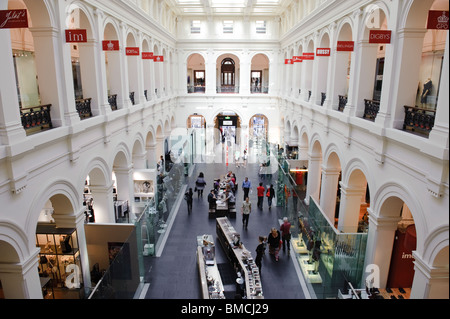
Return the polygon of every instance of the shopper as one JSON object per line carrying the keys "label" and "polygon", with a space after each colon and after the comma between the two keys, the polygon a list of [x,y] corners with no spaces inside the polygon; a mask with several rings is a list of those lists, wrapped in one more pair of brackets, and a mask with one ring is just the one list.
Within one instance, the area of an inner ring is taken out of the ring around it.
{"label": "shopper", "polygon": [[243,155],[243,167],[245,168],[247,164],[248,154],[247,156],[247,152],[248,151],[244,150]]}
{"label": "shopper", "polygon": [[256,253],[255,262],[259,269],[259,272],[261,276],[262,259],[265,251],[264,239],[266,239],[262,236],[259,236],[259,243],[256,249]]}
{"label": "shopper", "polygon": [[290,255],[290,247],[291,231],[290,233],[291,226],[290,222],[289,222],[287,217],[284,217],[283,219],[283,223],[280,228],[282,239],[282,244],[283,252],[287,251],[286,250],[286,245],[287,243],[288,255]]}
{"label": "shopper", "polygon": [[184,198],[186,201],[188,209],[188,213],[189,215],[192,211],[193,193],[192,188],[189,188],[189,191],[185,193]]}
{"label": "shopper", "polygon": [[273,199],[275,196],[275,191],[273,187],[273,183],[272,185],[271,183],[270,188],[268,188],[266,194],[268,201],[268,206],[270,210],[271,208]]}
{"label": "shopper", "polygon": [[165,171],[164,164],[164,158],[162,154],[160,157],[160,159],[157,163],[157,170],[159,173],[163,173]]}
{"label": "shopper", "polygon": [[280,232],[275,228],[272,228],[267,240],[269,247],[269,254],[273,255],[275,256],[275,260],[278,261],[279,257],[279,250],[280,246],[281,238]]}
{"label": "shopper", "polygon": [[241,208],[242,218],[243,227],[246,229],[247,229],[248,225],[249,216],[251,212],[251,203],[248,196],[245,200],[243,203]]}
{"label": "shopper", "polygon": [[196,187],[195,187],[198,193],[198,199],[200,196],[203,197],[203,191],[206,184],[205,179],[204,181],[204,176],[203,172],[200,172],[198,177],[195,183],[196,183]]}
{"label": "shopper", "polygon": [[208,195],[207,199],[209,204],[209,209],[215,209],[216,207],[216,202],[217,198],[215,194],[215,190],[213,188]]}
{"label": "shopper", "polygon": [[242,186],[244,193],[244,202],[247,197],[248,197],[250,189],[251,189],[251,181],[247,178],[249,177],[245,177],[245,179],[242,184]]}
{"label": "shopper", "polygon": [[235,208],[236,200],[235,201],[235,196],[232,190],[230,190],[226,192],[226,196],[225,200],[228,202],[228,208],[229,210]]}
{"label": "shopper", "polygon": [[263,203],[265,191],[265,189],[262,182],[260,182],[258,187],[257,188],[257,194],[258,198],[257,207],[262,210],[263,208]]}

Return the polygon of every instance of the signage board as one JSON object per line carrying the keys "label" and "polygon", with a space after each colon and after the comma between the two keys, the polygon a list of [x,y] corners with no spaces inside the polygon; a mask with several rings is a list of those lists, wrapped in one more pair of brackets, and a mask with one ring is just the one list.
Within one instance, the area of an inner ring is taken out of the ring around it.
{"label": "signage board", "polygon": [[0,29],[22,28],[26,28],[28,27],[28,23],[27,10],[25,9],[20,9],[18,10],[0,10]]}

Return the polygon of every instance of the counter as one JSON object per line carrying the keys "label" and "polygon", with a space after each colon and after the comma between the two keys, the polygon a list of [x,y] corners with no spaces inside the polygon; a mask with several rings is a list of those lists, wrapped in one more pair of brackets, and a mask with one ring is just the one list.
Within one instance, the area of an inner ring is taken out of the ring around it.
{"label": "counter", "polygon": [[218,239],[225,251],[227,257],[236,271],[241,273],[244,281],[244,289],[247,299],[264,299],[259,272],[259,270],[252,257],[250,251],[249,252],[241,242],[237,247],[236,244],[240,236],[231,224],[227,217],[221,217],[216,219],[216,230]]}

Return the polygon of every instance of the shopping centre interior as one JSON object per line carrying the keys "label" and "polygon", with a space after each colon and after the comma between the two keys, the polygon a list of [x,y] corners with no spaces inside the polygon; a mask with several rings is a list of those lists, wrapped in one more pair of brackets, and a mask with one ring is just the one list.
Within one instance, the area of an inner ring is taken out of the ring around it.
{"label": "shopping centre interior", "polygon": [[[0,214],[0,299],[449,299],[449,1],[443,0],[0,0]],[[256,259],[259,236],[268,237],[272,226],[279,230],[286,217],[290,224],[290,241],[275,259],[268,243],[259,268]],[[252,207],[248,227],[243,227],[244,177],[253,183],[248,194]],[[265,188],[262,208],[257,207],[259,183]],[[191,213],[184,193],[195,189]],[[206,184],[202,197],[197,194],[203,186],[195,181],[203,173]],[[274,197],[270,210],[266,193],[271,184]],[[206,200],[213,188],[218,199],[214,205]],[[230,184],[229,172],[235,173],[235,183]],[[223,198],[235,194],[235,202]]]}

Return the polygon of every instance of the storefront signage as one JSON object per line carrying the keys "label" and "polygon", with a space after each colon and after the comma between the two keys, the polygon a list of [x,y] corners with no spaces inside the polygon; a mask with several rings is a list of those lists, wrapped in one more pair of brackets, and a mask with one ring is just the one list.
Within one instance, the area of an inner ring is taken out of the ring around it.
{"label": "storefront signage", "polygon": [[314,55],[313,51],[312,53],[304,52],[306,53],[303,53],[302,59],[305,60],[314,60],[315,53]]}
{"label": "storefront signage", "polygon": [[293,64],[293,60],[291,59],[285,59],[285,64],[288,65]]}
{"label": "storefront signage", "polygon": [[301,62],[300,63],[303,61],[303,57],[301,56],[293,56],[292,58],[292,62],[295,63]]}
{"label": "storefront signage", "polygon": [[330,56],[331,50],[330,48],[317,48],[316,51],[316,56]]}
{"label": "storefront signage", "polygon": [[139,47],[126,47],[125,50],[126,55],[129,56],[138,56],[139,54]]}
{"label": "storefront signage", "polygon": [[337,41],[337,51],[345,51],[352,52],[354,49],[354,42],[352,41]]}
{"label": "storefront signage", "polygon": [[387,44],[391,43],[391,30],[370,30],[369,37],[369,43],[380,43]]}
{"label": "storefront signage", "polygon": [[427,30],[428,29],[448,30],[449,28],[449,11],[442,11],[430,10],[428,14]]}
{"label": "storefront signage", "polygon": [[154,56],[153,58],[154,62],[164,62],[164,57],[162,56]]}
{"label": "storefront signage", "polygon": [[104,51],[118,51],[119,49],[119,41],[117,40],[106,40],[102,41],[102,46]]}
{"label": "storefront signage", "polygon": [[153,59],[154,55],[153,57],[153,52],[142,52],[142,59]]}
{"label": "storefront signage", "polygon": [[27,28],[28,26],[27,10],[25,9],[22,9],[18,10],[0,10],[0,29],[21,28]]}
{"label": "storefront signage", "polygon": [[87,42],[87,33],[86,29],[68,29],[66,30],[65,31],[66,43],[86,42]]}

